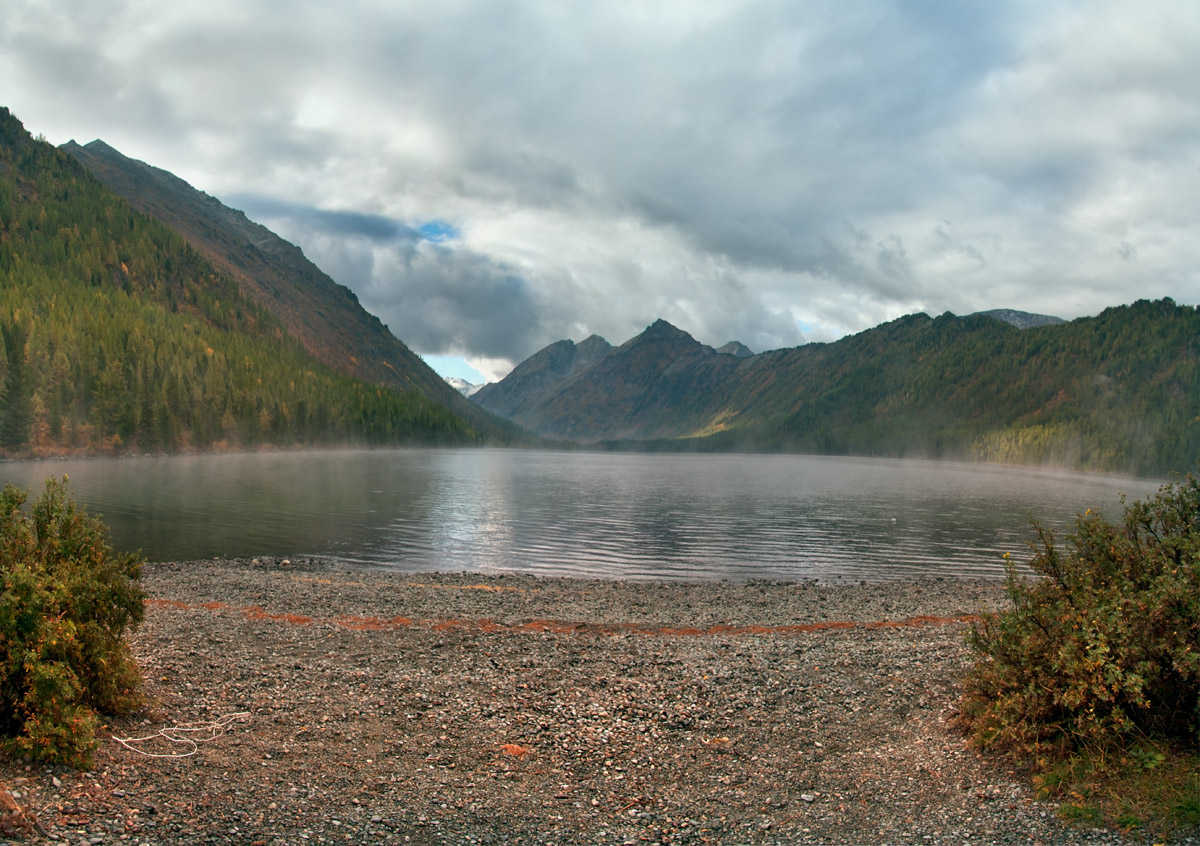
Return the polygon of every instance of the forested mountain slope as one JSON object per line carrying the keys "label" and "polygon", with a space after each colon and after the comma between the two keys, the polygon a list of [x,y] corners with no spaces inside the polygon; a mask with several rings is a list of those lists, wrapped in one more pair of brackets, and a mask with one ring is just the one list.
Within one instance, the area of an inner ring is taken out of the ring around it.
{"label": "forested mountain slope", "polygon": [[229,446],[309,444],[479,443],[480,430],[418,392],[387,389],[340,373],[313,358],[272,313],[244,295],[235,279],[212,265],[174,231],[136,211],[91,176],[74,158],[31,136],[8,110],[0,107],[0,322],[5,350],[0,397],[0,446],[7,455],[182,450]]}
{"label": "forested mountain slope", "polygon": [[169,226],[220,270],[236,281],[245,295],[271,313],[312,355],[344,373],[404,391],[416,391],[467,418],[478,429],[504,442],[519,437],[517,431],[464,399],[375,317],[364,309],[351,290],[337,283],[307,259],[298,247],[170,173],[124,155],[98,139],[85,145],[69,142],[61,148],[80,161],[94,176],[142,212]]}
{"label": "forested mountain slope", "polygon": [[[1200,460],[1200,310],[1163,300],[1107,309],[1098,316],[1022,330],[979,316],[966,317],[913,315],[833,344],[778,352],[757,366],[732,404],[751,411],[742,433],[725,433],[716,440],[743,441],[759,448],[886,455],[923,455],[1149,474],[1193,471]],[[749,398],[769,384],[776,384],[786,401],[752,403]]]}
{"label": "forested mountain slope", "polygon": [[542,435],[595,443],[616,441],[627,447],[667,449],[745,449],[840,454],[941,457],[1154,474],[1191,471],[1200,463],[1200,310],[1164,300],[1111,308],[1095,317],[1022,329],[990,316],[911,315],[832,343],[807,345],[741,358],[719,354],[662,320],[534,402],[521,405],[519,422]]}

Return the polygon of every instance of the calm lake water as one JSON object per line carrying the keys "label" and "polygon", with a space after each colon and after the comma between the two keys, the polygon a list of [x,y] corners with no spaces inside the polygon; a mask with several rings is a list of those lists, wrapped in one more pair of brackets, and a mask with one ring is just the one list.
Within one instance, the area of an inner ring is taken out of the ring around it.
{"label": "calm lake water", "polygon": [[670,579],[891,580],[918,577],[1002,577],[1004,552],[1027,559],[1031,514],[1054,527],[1068,527],[1076,514],[1092,507],[1118,517],[1122,491],[1132,500],[1157,490],[1157,481],[1041,470],[920,461],[793,456],[657,455],[499,450],[390,450],[141,458],[98,461],[12,462],[0,466],[6,480],[37,493],[46,477],[68,474],[75,500],[106,519],[118,548],[139,549],[150,561],[257,555],[325,558],[349,566],[415,571],[513,572],[609,578]]}

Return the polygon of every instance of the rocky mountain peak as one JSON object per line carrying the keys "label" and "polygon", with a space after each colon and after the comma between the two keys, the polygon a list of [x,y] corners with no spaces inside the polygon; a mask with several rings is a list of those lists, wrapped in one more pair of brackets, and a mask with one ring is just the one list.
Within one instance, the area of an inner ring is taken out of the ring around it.
{"label": "rocky mountain peak", "polygon": [[976,314],[992,318],[1009,324],[1019,329],[1024,329],[1050,325],[1057,325],[1066,322],[1061,318],[1054,316],[1031,313],[1010,309],[994,309],[978,312]]}
{"label": "rocky mountain peak", "polygon": [[686,339],[691,340],[691,336],[663,319],[659,318],[652,324],[636,339],[647,340],[681,340]]}
{"label": "rocky mountain peak", "polygon": [[754,356],[754,352],[740,342],[736,341],[731,341],[716,349],[717,354],[731,355],[737,358],[746,358]]}
{"label": "rocky mountain peak", "polygon": [[570,373],[572,375],[583,372],[602,360],[610,354],[614,348],[608,341],[596,334],[575,345],[574,354],[574,361]]}

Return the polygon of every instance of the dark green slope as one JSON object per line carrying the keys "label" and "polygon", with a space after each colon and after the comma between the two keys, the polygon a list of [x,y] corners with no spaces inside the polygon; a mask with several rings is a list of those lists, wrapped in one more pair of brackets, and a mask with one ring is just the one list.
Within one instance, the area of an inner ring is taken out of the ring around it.
{"label": "dark green slope", "polygon": [[1147,474],[1194,471],[1200,463],[1200,311],[1165,300],[1112,308],[1095,317],[1018,329],[1004,318],[911,315],[835,342],[773,351],[742,358],[719,354],[662,321],[521,409],[521,423],[542,435],[642,449],[753,450],[970,459]]}
{"label": "dark green slope", "polygon": [[463,416],[493,440],[508,442],[522,437],[514,427],[471,404],[440,377],[373,315],[365,311],[351,290],[335,282],[305,257],[299,248],[170,173],[124,155],[98,139],[83,146],[70,141],[61,148],[80,161],[97,179],[127,200],[136,209],[171,227],[215,266],[236,281],[244,294],[276,317],[290,335],[298,339],[310,353],[333,368],[362,379],[404,391],[415,391]]}
{"label": "dark green slope", "polygon": [[[759,448],[883,455],[922,455],[1156,474],[1194,470],[1200,460],[1200,311],[1164,300],[1108,309],[1098,316],[1060,325],[1020,330],[977,316],[967,318],[911,316],[831,345],[778,352],[751,370],[733,404],[742,411],[740,430],[717,436],[712,445],[739,443]],[[776,386],[768,396],[751,403],[752,394],[768,383]]]}
{"label": "dark green slope", "polygon": [[418,393],[387,389],[339,373],[313,358],[273,314],[244,295],[235,280],[212,265],[173,230],[137,212],[88,173],[74,158],[32,137],[7,110],[0,107],[0,321],[6,348],[0,397],[0,446],[9,454],[83,452],[165,451],[243,446],[309,444],[478,443],[480,430]]}

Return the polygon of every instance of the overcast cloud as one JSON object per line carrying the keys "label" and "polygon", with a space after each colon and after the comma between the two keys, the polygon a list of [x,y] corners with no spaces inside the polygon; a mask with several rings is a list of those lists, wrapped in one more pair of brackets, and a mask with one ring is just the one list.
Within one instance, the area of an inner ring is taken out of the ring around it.
{"label": "overcast cloud", "polygon": [[1193,2],[796,2],[792,0],[643,2],[292,0],[7,0],[0,9],[0,103],[53,143],[101,138],[126,154],[171,171],[293,240],[419,353],[467,357],[492,377],[551,341],[598,333],[619,344],[661,316],[710,345],[738,339],[756,350],[839,337],[914,311],[964,313],[1003,306],[1073,318],[1148,296],[1200,303],[1200,99],[1200,5]]}

